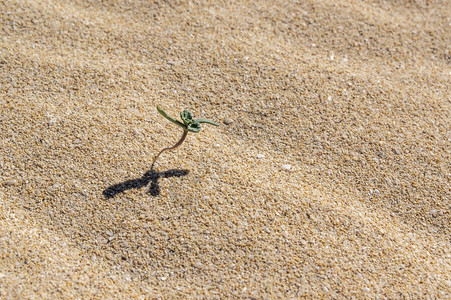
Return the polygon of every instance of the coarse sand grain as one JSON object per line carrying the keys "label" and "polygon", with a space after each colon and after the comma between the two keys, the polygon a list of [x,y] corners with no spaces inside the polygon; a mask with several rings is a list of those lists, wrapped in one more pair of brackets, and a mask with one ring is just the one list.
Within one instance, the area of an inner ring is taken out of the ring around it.
{"label": "coarse sand grain", "polygon": [[[451,142],[451,1],[261,1],[5,0],[0,6],[0,299],[113,299],[157,298],[254,299],[319,298],[342,299],[451,299]],[[163,152],[153,171],[149,167],[156,153],[178,141],[183,131],[156,113],[157,104],[174,117],[187,108],[198,118],[207,118],[222,124],[218,127],[204,126],[200,133],[189,133],[185,142],[175,150]]]}

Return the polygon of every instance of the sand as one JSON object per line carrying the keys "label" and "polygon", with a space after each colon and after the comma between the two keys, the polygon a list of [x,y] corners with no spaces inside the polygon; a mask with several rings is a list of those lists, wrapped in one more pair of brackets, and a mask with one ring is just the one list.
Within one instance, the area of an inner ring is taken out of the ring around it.
{"label": "sand", "polygon": [[[451,299],[450,115],[451,111],[451,1],[92,1],[8,0],[0,2],[0,299],[223,298],[265,299],[296,298]],[[153,158],[161,149],[175,144],[183,131],[157,113],[157,104],[174,117],[187,108],[198,118],[208,118],[221,124],[218,128],[204,123],[200,133],[190,133],[180,148],[162,153],[153,171],[149,170]]]}

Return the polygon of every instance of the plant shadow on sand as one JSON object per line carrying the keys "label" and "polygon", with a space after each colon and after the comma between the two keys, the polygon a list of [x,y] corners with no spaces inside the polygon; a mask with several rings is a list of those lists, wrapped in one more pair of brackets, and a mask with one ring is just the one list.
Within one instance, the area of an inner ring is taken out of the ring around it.
{"label": "plant shadow on sand", "polygon": [[148,193],[153,196],[158,196],[160,193],[160,189],[158,181],[160,178],[179,177],[187,175],[190,171],[173,169],[166,171],[162,172],[158,172],[151,170],[145,173],[141,178],[129,180],[113,185],[107,188],[103,191],[103,195],[108,199],[112,198],[118,194],[130,189],[138,189],[143,187],[151,183]]}

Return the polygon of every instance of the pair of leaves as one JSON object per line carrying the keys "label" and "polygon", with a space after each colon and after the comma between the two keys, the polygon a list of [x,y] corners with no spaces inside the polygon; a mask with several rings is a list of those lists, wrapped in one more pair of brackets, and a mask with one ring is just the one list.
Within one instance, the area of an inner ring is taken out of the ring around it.
{"label": "pair of leaves", "polygon": [[201,128],[201,123],[205,123],[210,124],[215,126],[219,126],[220,125],[216,123],[207,119],[193,119],[193,117],[190,111],[186,110],[182,111],[180,114],[181,120],[182,118],[183,123],[167,115],[161,108],[162,107],[157,106],[157,109],[159,113],[165,117],[165,118],[179,126],[180,126],[186,130],[193,132],[199,132]]}
{"label": "pair of leaves", "polygon": [[200,122],[196,120],[194,120],[190,111],[186,110],[185,110],[180,113],[180,115],[182,120],[188,131],[195,132],[199,132],[201,128]]}

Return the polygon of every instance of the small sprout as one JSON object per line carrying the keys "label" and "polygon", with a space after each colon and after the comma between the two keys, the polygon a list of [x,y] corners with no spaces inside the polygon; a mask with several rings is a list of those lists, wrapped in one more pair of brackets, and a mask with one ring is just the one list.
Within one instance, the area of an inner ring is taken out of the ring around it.
{"label": "small sprout", "polygon": [[210,124],[216,126],[220,125],[215,122],[211,121],[207,119],[194,119],[190,111],[185,110],[180,113],[180,116],[183,122],[181,122],[167,115],[166,112],[161,109],[161,107],[157,106],[158,112],[167,119],[177,125],[183,128],[183,134],[180,139],[174,146],[162,149],[154,159],[150,169],[153,170],[154,165],[156,161],[161,154],[163,152],[167,150],[171,150],[176,148],[182,144],[186,137],[189,132],[199,132],[201,129],[201,123],[205,123]]}

